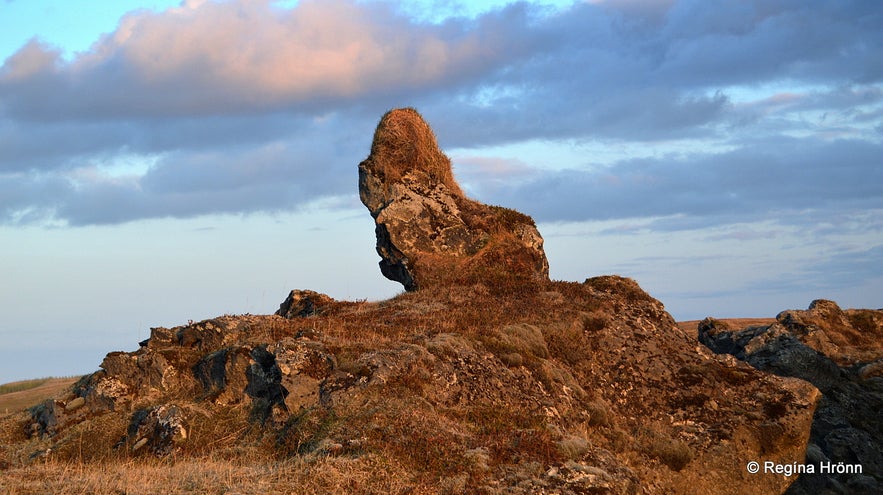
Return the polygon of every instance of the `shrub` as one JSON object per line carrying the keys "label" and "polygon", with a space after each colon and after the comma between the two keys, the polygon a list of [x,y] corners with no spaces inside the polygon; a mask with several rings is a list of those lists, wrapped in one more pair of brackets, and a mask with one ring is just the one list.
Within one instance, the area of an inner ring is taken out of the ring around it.
{"label": "shrub", "polygon": [[693,451],[688,444],[678,439],[674,438],[666,431],[662,428],[657,426],[652,426],[641,431],[638,438],[639,445],[638,446],[639,450],[650,457],[658,460],[674,471],[680,471],[693,459]]}

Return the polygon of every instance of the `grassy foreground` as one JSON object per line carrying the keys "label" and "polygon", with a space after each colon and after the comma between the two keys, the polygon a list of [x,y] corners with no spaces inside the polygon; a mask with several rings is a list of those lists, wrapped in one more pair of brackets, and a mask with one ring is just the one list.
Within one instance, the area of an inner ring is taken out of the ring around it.
{"label": "grassy foreground", "polygon": [[70,495],[87,493],[95,495],[144,494],[226,494],[315,493],[339,494],[362,493],[369,494],[432,493],[428,488],[409,478],[407,472],[376,456],[364,456],[357,459],[334,457],[295,458],[279,461],[258,460],[188,459],[180,461],[143,458],[127,461],[114,461],[106,463],[72,463],[53,461],[5,470],[0,477],[0,492],[10,495],[41,494]]}

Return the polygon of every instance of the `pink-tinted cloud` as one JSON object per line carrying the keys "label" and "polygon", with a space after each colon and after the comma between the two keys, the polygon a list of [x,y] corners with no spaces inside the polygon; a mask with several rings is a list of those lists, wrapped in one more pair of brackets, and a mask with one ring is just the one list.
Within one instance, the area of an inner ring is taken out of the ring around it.
{"label": "pink-tinted cloud", "polygon": [[[0,72],[0,87],[16,93],[16,99],[8,105],[18,115],[48,115],[50,106],[54,115],[96,113],[101,109],[109,116],[215,113],[308,104],[323,100],[348,100],[375,94],[401,93],[467,79],[496,65],[518,43],[512,23],[524,22],[524,13],[514,8],[506,20],[506,32],[495,26],[492,18],[485,19],[483,29],[470,29],[454,22],[438,25],[419,24],[399,14],[385,3],[360,3],[350,0],[306,0],[289,9],[278,7],[268,0],[244,0],[227,2],[189,2],[163,12],[134,11],[123,18],[116,31],[103,37],[87,52],[66,63],[54,49],[33,41],[9,59]],[[32,90],[36,80],[53,88],[52,92]]]}

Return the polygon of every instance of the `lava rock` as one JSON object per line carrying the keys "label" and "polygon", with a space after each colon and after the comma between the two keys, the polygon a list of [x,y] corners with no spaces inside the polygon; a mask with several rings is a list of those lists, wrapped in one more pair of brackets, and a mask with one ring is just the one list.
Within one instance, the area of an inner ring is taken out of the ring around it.
{"label": "lava rock", "polygon": [[388,111],[382,118],[375,132],[370,154],[359,166],[359,196],[376,222],[377,253],[381,256],[380,269],[385,277],[401,283],[409,291],[434,286],[480,282],[488,284],[506,283],[512,279],[519,281],[548,281],[548,264],[543,248],[543,239],[530,217],[510,209],[486,205],[467,198],[454,179],[450,160],[438,147],[434,133],[418,112],[410,107]]}

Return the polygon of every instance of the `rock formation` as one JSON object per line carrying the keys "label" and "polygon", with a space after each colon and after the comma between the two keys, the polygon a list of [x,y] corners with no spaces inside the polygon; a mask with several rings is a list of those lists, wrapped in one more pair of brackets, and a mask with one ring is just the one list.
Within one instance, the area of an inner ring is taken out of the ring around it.
{"label": "rock formation", "polygon": [[[173,328],[154,327],[136,352],[110,352],[98,371],[80,380],[71,390],[19,414],[0,420],[0,466],[25,466],[35,458],[92,462],[174,454],[176,458],[246,458],[250,464],[295,458],[306,479],[322,484],[330,474],[314,467],[324,465],[361,474],[342,484],[348,492],[381,493],[682,493],[753,494],[781,493],[792,481],[780,475],[750,475],[745,468],[747,462],[768,460],[786,464],[802,461],[819,392],[806,381],[764,373],[727,354],[716,355],[678,327],[662,305],[629,279],[613,276],[592,277],[581,283],[549,281],[541,238],[530,218],[512,210],[485,206],[465,198],[451,176],[450,162],[437,148],[432,132],[413,109],[386,113],[377,129],[370,157],[359,165],[360,195],[375,219],[382,272],[410,290],[394,298],[374,303],[338,301],[313,291],[291,291],[275,316],[226,316]],[[321,491],[309,484],[285,490]]]}
{"label": "rock formation", "polygon": [[[392,458],[423,491],[440,492],[442,486],[467,487],[490,493],[702,493],[778,493],[790,482],[781,476],[750,477],[744,470],[745,462],[762,458],[788,464],[802,459],[818,392],[805,381],[763,373],[727,355],[714,355],[677,326],[661,305],[630,279],[597,276],[582,283],[548,282],[541,290],[494,297],[481,284],[459,289],[423,290],[378,303],[336,301],[315,292],[294,291],[279,316],[227,316],[173,328],[154,328],[138,351],[109,353],[97,372],[82,379],[70,392],[34,408],[15,424],[30,437],[24,453],[51,452],[50,457],[102,460],[113,456],[165,455],[174,451],[178,458],[249,448],[259,456],[344,456],[366,464]],[[0,445],[0,459],[14,463],[14,444]],[[306,311],[306,299],[324,301],[319,312]],[[84,431],[94,431],[85,450],[80,440]]]}
{"label": "rock formation", "polygon": [[[716,352],[730,354],[761,370],[784,376],[800,378],[815,385],[823,394],[816,411],[810,434],[810,442],[806,454],[806,462],[813,465],[815,474],[802,474],[786,493],[794,494],[838,493],[861,494],[877,494],[883,491],[883,378],[883,311],[857,310],[842,311],[833,301],[816,300],[804,311],[794,310],[784,311],[778,315],[774,324],[732,330],[726,323],[710,318],[701,322],[698,329],[699,340]],[[841,463],[862,466],[862,473],[821,473],[821,462]]]}
{"label": "rock formation", "polygon": [[548,264],[543,248],[543,240],[530,217],[510,209],[482,204],[466,198],[453,176],[450,160],[439,148],[433,131],[416,110],[406,108],[392,110],[383,116],[375,132],[370,154],[359,166],[359,195],[376,222],[377,251],[381,257],[380,268],[385,277],[401,283],[409,291],[432,285],[456,284],[462,285],[474,282],[496,283],[516,277],[528,281],[543,281],[548,279]]}
{"label": "rock formation", "polygon": [[275,314],[286,318],[303,317],[317,315],[321,313],[325,307],[334,302],[329,296],[309,290],[292,290]]}

